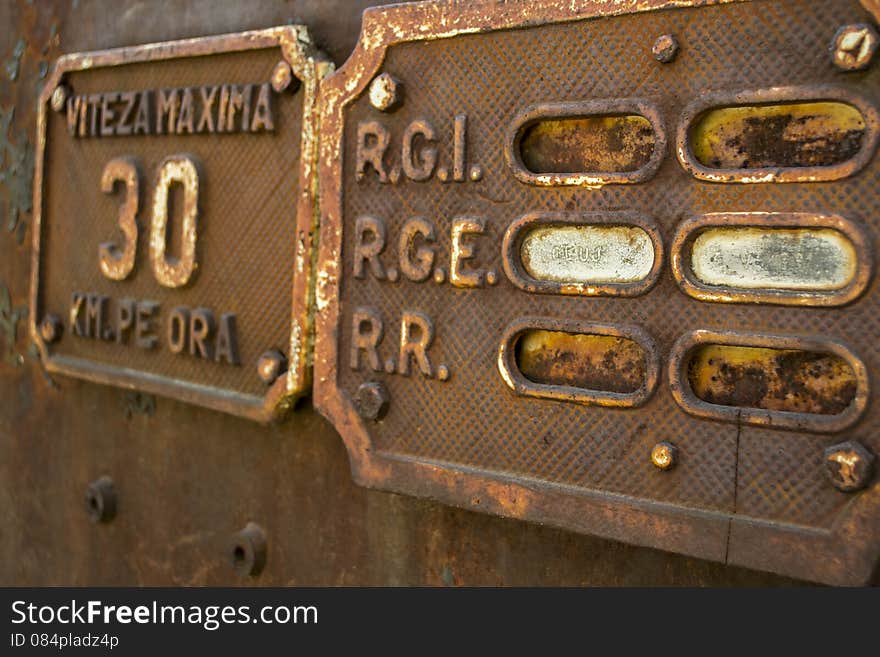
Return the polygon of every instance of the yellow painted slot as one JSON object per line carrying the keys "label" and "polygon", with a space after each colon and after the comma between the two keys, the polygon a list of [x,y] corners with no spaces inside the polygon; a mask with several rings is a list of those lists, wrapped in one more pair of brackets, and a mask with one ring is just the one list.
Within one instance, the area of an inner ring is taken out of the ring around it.
{"label": "yellow painted slot", "polygon": [[689,134],[691,152],[702,165],[713,169],[736,170],[771,168],[794,168],[831,166],[853,159],[861,149],[866,135],[866,122],[861,112],[850,104],[831,101],[724,107],[709,110],[697,119]]}
{"label": "yellow painted slot", "polygon": [[834,354],[810,351],[709,344],[692,350],[687,367],[688,380],[693,393],[703,401],[724,406],[825,415],[837,415],[849,407],[856,395],[857,383],[854,371],[846,360]]}
{"label": "yellow painted slot", "polygon": [[525,332],[519,337],[516,347],[516,365],[525,378],[538,384],[567,386],[590,391],[625,393],[632,393],[643,387],[646,381],[646,356],[641,346],[631,339],[615,336],[592,334],[580,334],[537,329]]}
{"label": "yellow painted slot", "polygon": [[621,173],[639,170],[649,162],[654,150],[656,138],[651,122],[641,115],[627,114],[564,118],[547,118],[536,121],[525,129],[519,143],[520,155],[525,168],[534,174],[555,173]]}

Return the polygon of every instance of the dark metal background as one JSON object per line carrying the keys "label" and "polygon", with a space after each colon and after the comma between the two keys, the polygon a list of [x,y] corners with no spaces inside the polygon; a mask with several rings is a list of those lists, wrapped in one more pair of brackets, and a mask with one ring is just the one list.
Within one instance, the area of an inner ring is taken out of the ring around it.
{"label": "dark metal background", "polygon": [[[223,2],[180,0],[150,3],[132,1],[29,2],[0,2],[0,48],[0,113],[14,116],[0,139],[0,474],[0,584],[211,584],[251,582],[234,574],[228,555],[230,537],[252,519],[267,531],[269,551],[266,568],[256,584],[775,584],[789,584],[788,579],[450,508],[422,500],[358,488],[352,481],[347,455],[338,434],[305,403],[285,425],[271,428],[161,398],[156,399],[43,373],[29,346],[21,310],[27,303],[30,249],[28,153],[33,153],[36,99],[45,65],[63,53],[274,26],[290,21],[307,23],[323,51],[340,65],[355,45],[363,2]],[[118,515],[111,524],[89,523],[83,501],[88,484],[102,474],[113,476],[119,495]],[[9,222],[13,206],[21,210],[17,222]]]}

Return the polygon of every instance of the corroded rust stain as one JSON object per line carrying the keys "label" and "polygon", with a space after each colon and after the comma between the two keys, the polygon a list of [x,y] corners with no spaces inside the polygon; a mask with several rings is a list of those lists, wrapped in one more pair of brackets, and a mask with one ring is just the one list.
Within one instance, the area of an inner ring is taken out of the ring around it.
{"label": "corroded rust stain", "polygon": [[811,102],[725,107],[707,111],[696,122],[691,131],[691,149],[698,161],[705,166],[716,169],[747,169],[781,167],[789,168],[837,165],[855,157],[862,148],[866,132],[865,119],[856,107],[842,102]]}
{"label": "corroded rust stain", "polygon": [[848,238],[838,231],[830,229],[795,229],[752,227],[726,227],[705,229],[695,240],[690,255],[692,269],[697,279],[708,285],[721,285],[745,289],[828,290],[839,290],[850,284],[855,275],[858,264],[856,251]]}
{"label": "corroded rust stain", "polygon": [[655,134],[651,123],[643,116],[631,114],[627,115],[540,119],[524,130],[519,146],[523,164],[533,173],[611,173],[636,171],[647,165],[655,149]]}
{"label": "corroded rust stain", "polygon": [[838,355],[810,351],[719,345],[712,344],[697,348],[692,354],[688,366],[688,379],[694,394],[703,401],[718,405],[826,415],[836,415],[842,413],[853,402],[857,389],[855,374],[849,363]]}
{"label": "corroded rust stain", "polygon": [[622,393],[632,393],[645,386],[646,374],[646,357],[642,348],[636,341],[616,336],[588,334],[576,334],[558,331],[532,330],[521,334],[516,346],[516,363],[521,373],[528,379],[539,384],[568,386],[589,390]]}

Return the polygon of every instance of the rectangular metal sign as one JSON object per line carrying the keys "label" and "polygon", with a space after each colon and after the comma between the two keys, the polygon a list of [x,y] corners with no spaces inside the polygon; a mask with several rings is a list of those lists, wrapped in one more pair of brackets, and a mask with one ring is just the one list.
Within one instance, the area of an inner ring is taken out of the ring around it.
{"label": "rectangular metal sign", "polygon": [[870,577],[880,553],[880,490],[871,464],[880,447],[880,404],[868,391],[880,362],[875,332],[880,309],[872,262],[880,212],[880,165],[875,158],[880,100],[876,3],[850,0],[571,2],[540,1],[505,3],[421,3],[367,11],[356,52],[322,89],[321,234],[316,299],[315,403],[342,434],[359,483],[719,561],[834,583],[863,583]]}
{"label": "rectangular metal sign", "polygon": [[59,60],[40,99],[35,194],[31,332],[49,371],[161,394],[256,419],[268,420],[283,414],[310,384],[312,242],[317,224],[314,187],[317,154],[316,109],[318,82],[332,67],[314,47],[305,26],[287,27],[65,56]]}

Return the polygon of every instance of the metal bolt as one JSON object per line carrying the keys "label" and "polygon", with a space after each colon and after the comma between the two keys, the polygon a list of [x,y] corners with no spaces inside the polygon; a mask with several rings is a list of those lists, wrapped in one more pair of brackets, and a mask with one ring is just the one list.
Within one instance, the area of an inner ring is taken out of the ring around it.
{"label": "metal bolt", "polygon": [[104,523],[109,522],[115,517],[117,508],[117,497],[115,487],[112,480],[109,476],[103,476],[90,484],[86,492],[85,499],[87,512],[91,521],[95,523],[100,522]]}
{"label": "metal bolt", "polygon": [[403,83],[393,77],[387,73],[382,73],[375,78],[371,83],[369,89],[369,96],[370,102],[375,109],[385,112],[391,112],[402,104],[403,96]]}
{"label": "metal bolt", "polygon": [[267,554],[267,543],[265,531],[256,523],[248,522],[246,526],[233,537],[230,550],[231,561],[234,568],[240,575],[255,577],[259,575],[265,567]]}
{"label": "metal bolt", "polygon": [[868,66],[878,46],[878,34],[872,25],[865,24],[845,25],[837,30],[832,47],[832,60],[835,66],[845,71],[855,71],[864,69]]}
{"label": "metal bolt", "polygon": [[874,455],[857,441],[847,441],[842,443],[828,447],[824,452],[826,471],[832,485],[844,492],[853,492],[864,488],[871,478]]}
{"label": "metal bolt", "polygon": [[66,106],[66,102],[70,92],[69,88],[63,84],[59,84],[53,91],[50,101],[51,106],[54,111],[59,112],[63,111]]}
{"label": "metal bolt", "polygon": [[354,400],[357,411],[362,418],[369,420],[378,420],[386,415],[390,405],[390,397],[384,385],[379,382],[368,382],[360,385],[358,389]]}
{"label": "metal bolt", "polygon": [[658,62],[665,63],[669,63],[674,60],[679,50],[679,44],[676,38],[671,34],[664,34],[657,38],[652,48],[653,55]]}
{"label": "metal bolt", "polygon": [[47,343],[52,343],[60,339],[63,329],[63,325],[61,319],[57,315],[47,314],[40,323],[39,329],[42,339]]}
{"label": "metal bolt", "polygon": [[654,446],[651,452],[651,460],[654,466],[662,470],[668,470],[672,468],[676,465],[678,458],[678,449],[673,444],[664,441],[659,443]]}
{"label": "metal bolt", "polygon": [[273,383],[287,368],[286,358],[279,350],[269,350],[260,356],[257,363],[257,369],[260,379],[268,385]]}
{"label": "metal bolt", "polygon": [[292,71],[289,64],[284,61],[279,61],[274,68],[271,77],[271,85],[274,90],[279,93],[283,91],[289,87],[293,79]]}

